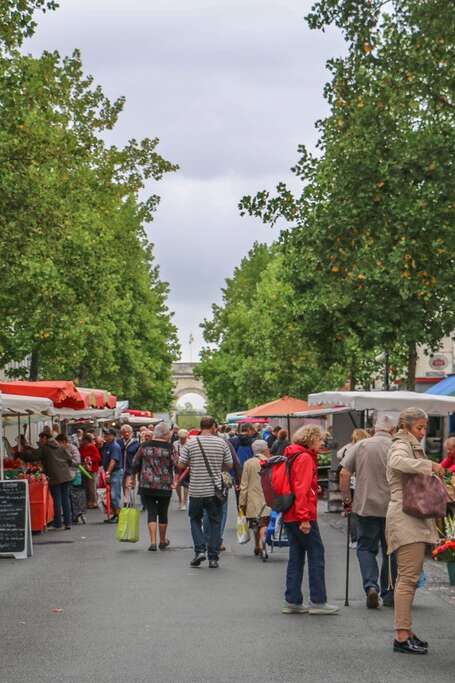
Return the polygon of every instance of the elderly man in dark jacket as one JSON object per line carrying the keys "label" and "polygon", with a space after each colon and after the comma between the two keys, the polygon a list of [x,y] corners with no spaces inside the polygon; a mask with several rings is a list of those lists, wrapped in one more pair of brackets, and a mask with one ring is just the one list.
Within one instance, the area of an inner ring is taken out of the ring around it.
{"label": "elderly man in dark jacket", "polygon": [[27,462],[41,461],[44,473],[48,476],[50,488],[54,503],[54,515],[53,526],[58,529],[62,528],[62,510],[65,529],[71,529],[71,511],[69,491],[70,483],[73,477],[70,469],[72,462],[71,457],[67,451],[47,432],[41,432],[39,436],[39,446],[35,449],[26,444],[25,449],[20,455],[21,459]]}

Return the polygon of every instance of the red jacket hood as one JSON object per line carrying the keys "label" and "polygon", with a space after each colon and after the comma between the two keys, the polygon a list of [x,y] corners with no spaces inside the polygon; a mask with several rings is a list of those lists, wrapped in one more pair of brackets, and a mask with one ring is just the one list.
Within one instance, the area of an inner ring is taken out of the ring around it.
{"label": "red jacket hood", "polygon": [[301,453],[306,453],[312,457],[313,459],[317,459],[317,454],[314,449],[310,449],[306,447],[299,444],[292,444],[285,449],[284,454],[288,458]]}

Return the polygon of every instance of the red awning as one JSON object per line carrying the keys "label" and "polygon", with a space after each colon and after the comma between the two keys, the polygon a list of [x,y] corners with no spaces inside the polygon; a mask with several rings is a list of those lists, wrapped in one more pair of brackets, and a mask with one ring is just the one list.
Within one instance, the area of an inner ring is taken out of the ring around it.
{"label": "red awning", "polygon": [[7,394],[23,395],[30,396],[48,398],[53,402],[55,407],[60,408],[82,409],[88,407],[86,398],[81,394],[72,381],[55,380],[57,381],[22,381],[0,382],[0,391]]}
{"label": "red awning", "polygon": [[153,413],[149,411],[145,410],[130,409],[126,409],[122,412],[133,416],[140,417],[153,417]]}
{"label": "red awning", "polygon": [[79,391],[85,398],[88,403],[87,407],[91,407],[101,409],[106,408],[104,407],[112,408],[116,407],[117,402],[116,397],[111,394],[107,391],[99,389],[87,388],[79,387]]}
{"label": "red awning", "polygon": [[303,400],[287,396],[256,407],[246,412],[244,416],[249,418],[262,417],[277,417],[286,416],[298,412],[311,409],[311,408],[307,402]]}

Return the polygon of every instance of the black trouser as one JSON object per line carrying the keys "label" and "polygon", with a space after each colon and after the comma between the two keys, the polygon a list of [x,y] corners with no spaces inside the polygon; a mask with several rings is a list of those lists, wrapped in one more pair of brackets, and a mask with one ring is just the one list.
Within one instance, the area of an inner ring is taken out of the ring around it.
{"label": "black trouser", "polygon": [[[195,553],[205,553],[207,548],[209,559],[218,559],[220,544],[221,546],[221,530],[222,504],[215,496],[199,498],[190,496],[189,501],[189,514]],[[204,511],[206,511],[209,521],[209,535],[207,547],[202,526]]]}
{"label": "black trouser", "polygon": [[168,524],[168,510],[171,498],[171,496],[156,495],[149,493],[145,494],[143,491],[141,496],[144,507],[147,511],[148,519],[148,523],[156,523],[158,518],[160,524]]}

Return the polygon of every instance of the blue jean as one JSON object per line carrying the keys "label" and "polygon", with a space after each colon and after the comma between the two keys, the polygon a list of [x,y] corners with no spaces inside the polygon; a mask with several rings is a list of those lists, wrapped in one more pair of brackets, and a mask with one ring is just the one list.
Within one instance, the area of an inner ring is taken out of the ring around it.
{"label": "blue jean", "polygon": [[[189,501],[189,515],[192,535],[195,553],[205,553],[207,548],[209,559],[218,559],[219,550],[221,543],[220,531],[221,527],[221,519],[222,507],[215,497],[199,498],[190,496]],[[204,512],[207,513],[209,523],[208,527],[209,529],[208,542],[206,542],[202,524]]]}
{"label": "blue jean", "polygon": [[122,489],[123,473],[123,469],[117,469],[111,473],[110,477],[111,493],[111,502],[113,510],[119,510],[121,506]]}
{"label": "blue jean", "polygon": [[[376,589],[380,593],[381,597],[392,595],[393,591],[388,589],[389,581],[389,573],[388,566],[387,545],[385,535],[385,518],[369,516],[362,516],[358,515],[358,529],[357,554],[365,592],[372,587]],[[397,574],[397,567],[395,554],[392,554],[391,561],[392,585],[395,585]],[[377,559],[378,551],[381,545],[382,557],[382,563],[380,575],[380,587],[379,584],[379,569]]]}
{"label": "blue jean", "polygon": [[[227,521],[228,507],[228,497],[226,497],[226,500],[222,507],[221,515],[220,536],[220,544],[222,544],[224,536],[225,529]],[[208,545],[210,530],[209,531],[210,525],[208,514],[205,509],[203,516],[203,528],[206,544]]]}
{"label": "blue jean", "polygon": [[289,542],[289,556],[287,569],[285,598],[288,603],[301,605],[303,601],[302,586],[303,575],[306,553],[308,557],[308,564],[310,599],[313,604],[325,604],[327,599],[325,580],[325,569],[324,548],[317,522],[313,521],[309,534],[304,534],[299,528],[299,522],[285,523]]}
{"label": "blue jean", "polygon": [[54,504],[54,515],[53,526],[60,529],[62,526],[62,510],[63,512],[63,521],[65,526],[71,526],[70,483],[69,481],[58,485],[51,485],[50,488]]}

